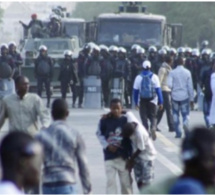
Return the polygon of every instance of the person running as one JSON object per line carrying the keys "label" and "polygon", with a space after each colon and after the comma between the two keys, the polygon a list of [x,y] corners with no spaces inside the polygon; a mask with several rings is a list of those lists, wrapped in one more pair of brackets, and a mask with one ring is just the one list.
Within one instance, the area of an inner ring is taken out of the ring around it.
{"label": "person running", "polygon": [[66,121],[66,120],[69,115],[69,111],[67,102],[63,99],[57,99],[53,101],[51,113],[54,121],[48,128],[43,130],[37,135],[37,139],[42,143],[44,150],[43,175],[42,185],[43,194],[76,194],[76,171],[77,173],[76,162],[77,162],[80,177],[84,194],[90,194],[92,189],[91,184],[88,165],[86,155],[86,149],[85,144],[82,137],[79,132],[73,129]]}
{"label": "person running", "polygon": [[172,70],[169,75],[168,80],[168,85],[171,90],[171,94],[173,107],[173,117],[176,135],[175,137],[177,138],[181,138],[182,134],[182,133],[180,129],[180,112],[181,112],[183,120],[183,127],[185,135],[188,131],[189,125],[189,119],[190,107],[193,108],[194,104],[194,92],[191,74],[189,70],[185,69],[184,65],[186,60],[182,57],[178,57],[177,65],[176,69]]}
{"label": "person running", "polygon": [[23,76],[18,76],[15,81],[16,89],[16,94],[12,94],[4,98],[2,101],[0,112],[0,128],[2,127],[7,117],[9,120],[9,130],[12,131],[22,131],[31,133],[32,135],[34,134],[39,130],[38,119],[39,117],[42,127],[43,128],[48,127],[50,123],[50,117],[48,111],[44,105],[42,100],[38,95],[31,93],[27,92],[29,91],[29,80],[27,77]]}
{"label": "person running", "polygon": [[132,192],[131,177],[129,172],[126,168],[126,161],[127,160],[123,159],[124,152],[121,146],[122,136],[122,130],[123,126],[127,123],[127,118],[122,113],[122,102],[118,99],[112,99],[110,103],[110,112],[107,116],[102,118],[99,122],[98,129],[96,134],[103,148],[105,164],[105,168],[107,180],[106,187],[106,194],[117,194],[116,173],[119,177],[122,194],[131,194]]}
{"label": "person running", "polygon": [[[143,71],[136,78],[134,82],[133,88],[133,92],[135,105],[137,110],[139,110],[142,123],[152,137],[153,141],[154,140],[156,139],[157,119],[157,105],[159,105],[159,109],[162,110],[163,108],[163,98],[160,86],[160,84],[158,76],[152,72],[151,71],[151,65],[150,61],[146,60],[147,61],[144,61],[142,65],[143,67]],[[149,129],[148,120],[149,119],[151,123],[150,127]],[[139,96],[140,94],[140,102],[138,102]]]}
{"label": "person running", "polygon": [[27,133],[18,131],[14,131],[7,134],[2,140],[0,148],[1,148],[0,153],[2,173],[2,178],[0,184],[0,194],[24,194],[23,189],[33,188],[39,184],[40,176],[40,169],[41,169],[43,153],[41,145]]}

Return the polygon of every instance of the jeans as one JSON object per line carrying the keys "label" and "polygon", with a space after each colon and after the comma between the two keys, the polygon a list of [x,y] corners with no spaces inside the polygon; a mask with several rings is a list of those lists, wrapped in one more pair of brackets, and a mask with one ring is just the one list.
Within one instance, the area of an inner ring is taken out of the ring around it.
{"label": "jeans", "polygon": [[147,130],[149,131],[148,119],[149,119],[151,124],[150,127],[151,129],[156,130],[157,126],[157,105],[156,105],[153,103],[149,101],[142,101],[141,99],[140,103],[140,107],[139,111],[142,123]]}
{"label": "jeans", "polygon": [[171,94],[170,94],[171,92],[162,91],[164,105],[163,103],[163,109],[158,111],[157,118],[157,125],[159,124],[162,118],[164,112],[166,111],[167,120],[168,124],[169,130],[174,130],[174,123],[173,119],[172,106]]}
{"label": "jeans", "polygon": [[58,186],[50,187],[42,185],[44,186],[42,188],[43,194],[75,194],[77,193],[76,189],[76,185],[74,184],[66,184],[68,185]]}
{"label": "jeans", "polygon": [[173,110],[173,117],[175,129],[176,135],[177,137],[181,137],[182,133],[180,129],[180,111],[182,116],[183,122],[183,127],[186,135],[188,130],[189,124],[189,115],[190,111],[189,100],[188,98],[187,100],[179,101],[172,100]]}
{"label": "jeans", "polygon": [[210,109],[212,101],[210,100],[206,100],[208,99],[204,98],[203,103],[203,110],[204,118],[207,128],[211,127],[210,126],[209,121]]}

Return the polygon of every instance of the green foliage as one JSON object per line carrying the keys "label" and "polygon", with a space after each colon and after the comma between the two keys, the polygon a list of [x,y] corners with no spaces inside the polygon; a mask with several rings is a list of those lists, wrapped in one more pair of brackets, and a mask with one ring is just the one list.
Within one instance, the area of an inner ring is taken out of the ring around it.
{"label": "green foliage", "polygon": [[[209,40],[211,47],[215,48],[215,11],[214,13],[215,2],[143,2],[147,7],[148,12],[155,14],[162,15],[166,15],[168,23],[183,23],[183,45],[189,45],[195,48],[200,41],[200,44],[202,40]],[[74,17],[79,17],[84,18],[88,21],[93,20],[94,17],[101,13],[114,12],[118,12],[118,7],[122,2],[81,2],[77,4],[76,9],[73,14]]]}

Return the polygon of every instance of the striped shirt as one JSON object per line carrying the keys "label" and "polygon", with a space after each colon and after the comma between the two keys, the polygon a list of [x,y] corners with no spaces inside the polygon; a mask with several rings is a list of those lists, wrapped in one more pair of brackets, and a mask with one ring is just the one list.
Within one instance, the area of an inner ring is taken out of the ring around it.
{"label": "striped shirt", "polygon": [[80,134],[72,128],[64,121],[59,120],[53,122],[48,128],[40,132],[37,137],[42,144],[44,149],[44,156],[43,179],[43,184],[47,184],[63,182],[70,183],[76,183],[76,161],[77,163],[80,177],[84,194],[87,194],[91,192],[91,185],[88,166],[85,149],[85,145],[83,140]]}

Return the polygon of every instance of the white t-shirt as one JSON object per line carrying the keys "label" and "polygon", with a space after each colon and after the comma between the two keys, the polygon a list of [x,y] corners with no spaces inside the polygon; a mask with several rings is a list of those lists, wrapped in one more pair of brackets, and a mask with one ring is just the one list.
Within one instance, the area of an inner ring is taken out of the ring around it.
{"label": "white t-shirt", "polygon": [[[137,76],[136,76],[133,87],[134,89],[139,90],[140,93],[141,87],[142,77],[143,76],[139,75]],[[158,88],[160,87],[160,83],[159,79],[157,75],[153,73],[151,80],[152,78],[152,82],[154,86],[154,88]],[[157,105],[158,103],[158,99],[157,94],[154,99],[150,101],[153,103]]]}
{"label": "white t-shirt", "polygon": [[3,181],[5,182],[0,182],[0,194],[11,194],[18,195],[22,194],[22,195],[25,193],[23,192],[16,187],[15,184],[11,183],[13,182]]}
{"label": "white t-shirt", "polygon": [[127,112],[126,115],[128,122],[134,122],[138,124],[135,132],[130,138],[132,142],[133,153],[137,151],[137,149],[141,150],[141,152],[139,155],[139,157],[143,160],[153,160],[157,157],[156,156],[157,153],[152,141],[147,131],[144,127],[138,120],[132,112]]}

